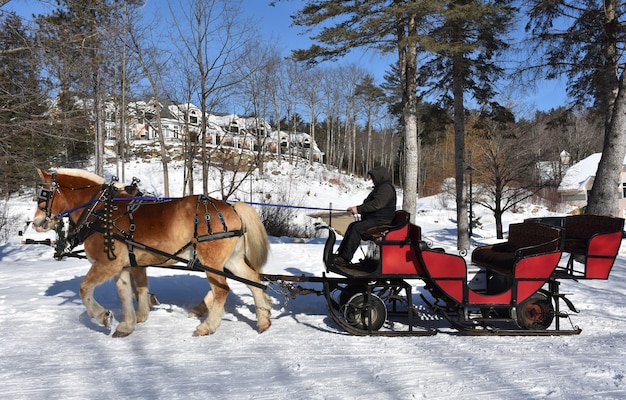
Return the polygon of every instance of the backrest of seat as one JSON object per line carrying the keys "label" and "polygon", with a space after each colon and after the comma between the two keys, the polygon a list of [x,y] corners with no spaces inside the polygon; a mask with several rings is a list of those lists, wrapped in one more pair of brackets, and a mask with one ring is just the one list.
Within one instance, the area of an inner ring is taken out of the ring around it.
{"label": "backrest of seat", "polygon": [[410,213],[406,211],[402,210],[397,210],[391,223],[392,226],[400,226],[405,224],[409,222],[410,218]]}
{"label": "backrest of seat", "polygon": [[610,273],[613,266],[621,244],[622,238],[622,232],[614,232],[610,233],[596,234],[590,239],[585,261],[585,278],[592,279],[608,279]]}
{"label": "backrest of seat", "polygon": [[[397,230],[408,231],[404,229],[409,222],[410,218],[410,213],[402,210],[397,210],[390,224],[391,225],[385,225],[375,226],[367,230],[362,236],[362,240],[369,240],[379,242],[382,240],[403,240],[407,238],[406,233],[403,238],[398,238]],[[396,231],[396,234],[392,235],[394,237],[387,238],[388,234],[393,231]]]}
{"label": "backrest of seat", "polygon": [[[561,237],[562,231],[560,228],[553,226],[537,223],[524,222],[524,223],[509,224],[509,234],[508,239],[509,247],[513,249],[517,249],[525,247],[540,245],[546,243],[554,242],[554,247],[548,250],[557,250],[559,244],[557,240]],[[544,248],[540,251],[546,251]]]}
{"label": "backrest of seat", "polygon": [[567,238],[588,240],[594,235],[598,233],[604,233],[619,232],[623,230],[624,226],[624,219],[603,215],[581,214],[567,216],[565,220],[565,234]]}
{"label": "backrest of seat", "polygon": [[412,224],[406,224],[398,229],[390,230],[383,241],[379,242],[381,250],[382,273],[386,275],[422,275],[424,271],[416,252],[416,248],[419,244],[421,237],[421,231],[420,227]]}

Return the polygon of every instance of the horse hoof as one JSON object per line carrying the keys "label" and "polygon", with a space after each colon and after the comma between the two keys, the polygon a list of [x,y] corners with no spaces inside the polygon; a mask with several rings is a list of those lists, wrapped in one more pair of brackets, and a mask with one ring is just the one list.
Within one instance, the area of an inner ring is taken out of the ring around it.
{"label": "horse hoof", "polygon": [[121,338],[129,336],[131,332],[127,332],[115,331],[112,336],[114,338]]}
{"label": "horse hoof", "polygon": [[212,334],[212,332],[205,330],[196,329],[193,334],[194,337],[207,336],[211,334]]}
{"label": "horse hoof", "polygon": [[269,329],[271,325],[271,321],[268,321],[268,323],[262,326],[258,326],[257,332],[260,334],[264,332],[268,329]]}
{"label": "horse hoof", "polygon": [[151,307],[155,307],[160,305],[161,304],[158,300],[155,294],[151,293],[149,293],[149,304]]}
{"label": "horse hoof", "polygon": [[210,329],[203,327],[201,326],[203,325],[199,325],[196,329],[193,334],[193,336],[206,336],[210,335],[215,332],[210,330]]}

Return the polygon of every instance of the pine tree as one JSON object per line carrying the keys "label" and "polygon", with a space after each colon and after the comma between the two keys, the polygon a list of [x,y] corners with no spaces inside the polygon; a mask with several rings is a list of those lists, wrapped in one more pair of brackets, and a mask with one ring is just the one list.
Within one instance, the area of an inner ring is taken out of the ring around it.
{"label": "pine tree", "polygon": [[516,10],[508,1],[454,0],[446,3],[441,13],[441,25],[434,24],[421,41],[423,51],[427,60],[418,71],[418,80],[421,87],[426,87],[422,94],[441,93],[440,102],[451,107],[454,117],[455,145],[455,170],[458,240],[458,249],[469,249],[469,225],[465,183],[466,166],[465,159],[465,107],[466,95],[470,94],[479,104],[491,103],[495,94],[494,83],[504,75],[503,67],[497,63],[496,56],[507,49],[506,35],[510,31],[512,19]]}
{"label": "pine tree", "polygon": [[308,49],[293,51],[293,57],[298,60],[305,60],[313,63],[325,60],[333,60],[346,54],[355,47],[365,47],[384,53],[397,52],[399,78],[402,96],[402,117],[404,130],[403,161],[401,162],[404,167],[403,186],[404,191],[402,208],[411,213],[413,221],[416,207],[418,167],[416,75],[417,71],[417,50],[420,39],[418,32],[419,26],[428,26],[428,19],[440,11],[443,3],[437,0],[373,0],[369,1],[339,0],[310,0],[294,17],[294,23],[301,26],[318,27],[326,23],[332,23],[323,27],[313,38],[324,45],[315,44]]}
{"label": "pine tree", "polygon": [[[95,173],[103,175],[105,130],[104,125],[104,102],[107,95],[111,93],[111,88],[106,85],[114,81],[113,76],[116,68],[110,68],[111,60],[115,60],[113,53],[117,22],[122,18],[122,3],[116,0],[58,0],[56,9],[48,15],[39,15],[36,19],[38,26],[38,36],[45,53],[49,76],[58,87],[59,99],[67,105],[61,108],[62,113],[76,107],[68,104],[69,99],[78,99],[89,113],[86,117],[90,123],[94,137]],[[64,119],[65,115],[59,116]]]}
{"label": "pine tree", "polygon": [[51,136],[43,134],[41,127],[45,125],[44,113],[46,105],[45,97],[41,90],[37,72],[39,68],[33,49],[32,37],[22,22],[21,18],[10,12],[0,19],[0,175],[2,179],[0,190],[3,196],[7,196],[18,189],[22,185],[31,183],[35,173],[35,166],[45,166],[52,155]]}
{"label": "pine tree", "polygon": [[[344,1],[320,0],[308,2],[293,19],[298,26],[317,26],[335,20],[335,25],[325,26],[313,38],[327,46],[314,45],[306,50],[294,51],[296,59],[313,61],[332,59],[343,55],[356,46],[368,47],[387,53],[395,49],[398,53],[398,68],[402,93],[402,109],[404,132],[404,209],[410,212],[414,211],[417,188],[418,142],[417,121],[417,75],[430,84],[429,89],[436,89],[445,84],[452,88],[444,92],[452,102],[455,118],[455,150],[458,227],[458,245],[461,250],[469,248],[467,208],[464,186],[465,163],[464,126],[464,93],[470,91],[478,101],[487,101],[494,93],[491,83],[503,72],[494,62],[494,56],[506,48],[506,42],[500,37],[508,31],[515,10],[508,1],[457,0],[450,1],[405,0]],[[418,49],[424,57],[423,68],[418,69]],[[440,79],[434,84],[431,79]]]}
{"label": "pine tree", "polygon": [[535,0],[528,3],[530,20],[527,26],[539,54],[535,69],[549,78],[567,77],[568,83],[568,94],[575,104],[592,105],[605,123],[603,151],[589,199],[586,212],[618,216],[618,205],[620,176],[626,151],[626,122],[622,116],[626,113],[626,86],[620,52],[625,43],[626,28],[623,23],[626,7],[623,3],[616,0],[592,0],[583,2],[572,0]]}

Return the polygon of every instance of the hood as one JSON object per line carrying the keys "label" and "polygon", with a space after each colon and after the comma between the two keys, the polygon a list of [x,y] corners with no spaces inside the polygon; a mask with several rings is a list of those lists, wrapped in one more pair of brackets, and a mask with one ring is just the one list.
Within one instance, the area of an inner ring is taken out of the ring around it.
{"label": "hood", "polygon": [[370,175],[375,185],[390,180],[390,176],[386,168],[382,166],[378,166],[368,171],[368,175]]}

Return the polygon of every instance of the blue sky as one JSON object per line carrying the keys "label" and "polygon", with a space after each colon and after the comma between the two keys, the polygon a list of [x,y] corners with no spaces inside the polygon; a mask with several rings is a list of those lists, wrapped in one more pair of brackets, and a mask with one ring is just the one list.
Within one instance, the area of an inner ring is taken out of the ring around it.
{"label": "blue sky", "polygon": [[[242,14],[254,20],[264,39],[277,43],[279,50],[285,55],[289,55],[292,49],[308,47],[311,43],[301,27],[293,27],[290,16],[298,10],[304,2],[303,0],[287,0],[277,1],[274,6],[270,6],[270,0],[242,0]],[[535,88],[531,88],[523,93],[514,94],[525,109],[547,110],[566,104],[566,98],[564,84],[559,81],[546,81],[538,84]],[[384,74],[394,60],[394,55],[383,56],[370,51],[356,49],[337,63],[355,63],[361,65],[375,77],[378,83],[382,82]],[[24,17],[29,17],[33,13],[44,13],[50,10],[54,4],[53,0],[11,0],[1,9],[6,10],[14,10]],[[147,0],[147,9],[157,12],[169,12],[166,0]]]}

